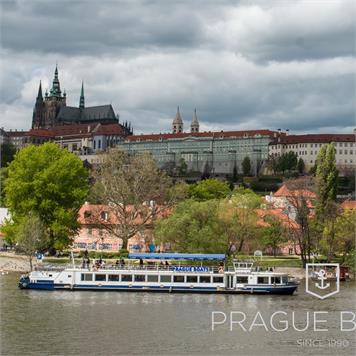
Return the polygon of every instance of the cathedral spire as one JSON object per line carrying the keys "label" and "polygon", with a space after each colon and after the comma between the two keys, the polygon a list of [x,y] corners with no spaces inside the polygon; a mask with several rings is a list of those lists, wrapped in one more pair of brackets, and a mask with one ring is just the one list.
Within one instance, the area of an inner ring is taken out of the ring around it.
{"label": "cathedral spire", "polygon": [[54,76],[54,77],[51,90],[50,91],[50,96],[55,97],[60,97],[61,95],[60,85],[58,77],[58,71],[57,64],[55,69]]}
{"label": "cathedral spire", "polygon": [[80,100],[79,107],[81,109],[84,109],[85,107],[84,89],[84,85],[82,80],[81,92],[80,96]]}
{"label": "cathedral spire", "polygon": [[36,97],[36,102],[42,102],[43,100],[42,90],[41,81],[40,82],[38,92],[37,99]]}

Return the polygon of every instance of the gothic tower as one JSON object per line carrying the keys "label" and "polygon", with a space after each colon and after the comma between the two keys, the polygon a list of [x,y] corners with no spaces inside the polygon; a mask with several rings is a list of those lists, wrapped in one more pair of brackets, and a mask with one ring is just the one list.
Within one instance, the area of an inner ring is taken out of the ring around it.
{"label": "gothic tower", "polygon": [[45,113],[45,107],[43,98],[42,91],[41,81],[40,81],[38,93],[35,104],[33,112],[32,124],[32,128],[37,128],[42,127],[43,122]]}
{"label": "gothic tower", "polygon": [[80,96],[79,107],[80,109],[84,109],[85,107],[84,91],[83,81],[82,83],[81,92]]}
{"label": "gothic tower", "polygon": [[66,106],[66,94],[61,92],[59,79],[58,76],[58,69],[56,65],[52,87],[49,94],[46,91],[45,100],[45,109],[44,118],[43,122],[42,127],[47,128],[55,126],[57,124],[56,117],[58,113],[61,106]]}
{"label": "gothic tower", "polygon": [[183,121],[180,114],[179,107],[178,105],[177,110],[177,112],[172,124],[172,129],[174,134],[177,133],[182,133],[183,131]]}
{"label": "gothic tower", "polygon": [[191,128],[191,133],[198,133],[199,131],[199,123],[196,112],[196,109],[194,109],[193,118],[192,117]]}

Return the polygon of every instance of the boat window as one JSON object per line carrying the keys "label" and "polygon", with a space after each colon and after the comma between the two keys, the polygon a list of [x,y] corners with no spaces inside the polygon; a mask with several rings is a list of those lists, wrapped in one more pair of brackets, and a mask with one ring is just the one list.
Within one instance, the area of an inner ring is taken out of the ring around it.
{"label": "boat window", "polygon": [[175,278],[173,279],[175,283],[184,283],[184,276],[182,275],[176,275],[172,278]]}
{"label": "boat window", "polygon": [[95,281],[106,281],[106,274],[95,274]]}
{"label": "boat window", "polygon": [[199,282],[202,283],[211,283],[211,277],[209,276],[200,276],[199,278]]}
{"label": "boat window", "polygon": [[187,279],[187,283],[197,283],[197,276],[189,276],[188,274]]}
{"label": "boat window", "polygon": [[257,279],[257,283],[260,284],[269,284],[269,277],[258,277]]}
{"label": "boat window", "polygon": [[137,282],[145,282],[145,275],[135,275],[134,277],[134,281]]}
{"label": "boat window", "polygon": [[248,277],[246,276],[236,276],[236,283],[248,283]]}
{"label": "boat window", "polygon": [[132,275],[122,275],[121,277],[121,281],[124,282],[132,282]]}
{"label": "boat window", "polygon": [[278,275],[278,277],[271,277],[271,283],[274,284],[279,284],[281,283],[281,279]]}
{"label": "boat window", "polygon": [[147,281],[150,282],[158,282],[158,275],[147,275]]}
{"label": "boat window", "polygon": [[114,281],[119,282],[120,280],[120,275],[118,274],[110,275],[109,273],[108,278],[109,281]]}
{"label": "boat window", "polygon": [[170,276],[166,275],[161,275],[160,278],[160,282],[171,282],[171,276],[169,275]]}
{"label": "boat window", "polygon": [[214,276],[213,279],[213,283],[223,283],[223,277],[221,276]]}
{"label": "boat window", "polygon": [[[73,276],[71,275],[67,275],[67,278],[71,278]],[[50,274],[50,276],[51,276],[51,275]]]}
{"label": "boat window", "polygon": [[282,283],[284,284],[288,283],[288,276],[283,276],[282,279]]}
{"label": "boat window", "polygon": [[92,281],[93,279],[93,275],[90,273],[82,273],[81,276],[81,281]]}

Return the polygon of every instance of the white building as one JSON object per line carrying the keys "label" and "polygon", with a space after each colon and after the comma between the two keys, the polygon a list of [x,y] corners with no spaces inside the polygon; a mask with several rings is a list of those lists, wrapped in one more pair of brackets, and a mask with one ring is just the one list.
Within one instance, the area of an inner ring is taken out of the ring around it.
{"label": "white building", "polygon": [[340,171],[348,171],[356,169],[356,146],[355,134],[317,134],[295,135],[281,135],[274,139],[269,145],[269,157],[277,157],[289,151],[295,152],[297,156],[302,158],[305,164],[306,172],[315,165],[317,156],[322,145],[332,143],[335,145],[336,151],[336,163]]}

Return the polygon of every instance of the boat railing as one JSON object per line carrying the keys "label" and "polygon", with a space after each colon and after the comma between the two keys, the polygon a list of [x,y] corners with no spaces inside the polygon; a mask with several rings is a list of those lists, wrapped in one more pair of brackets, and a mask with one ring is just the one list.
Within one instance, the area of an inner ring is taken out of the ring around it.
{"label": "boat railing", "polygon": [[[146,264],[142,265],[132,264],[115,264],[95,265],[92,264],[88,265],[78,265],[74,266],[75,269],[82,269],[92,271],[114,270],[139,271],[164,271],[192,273],[217,273],[232,272],[241,274],[245,273],[247,274],[253,272],[273,272],[273,268],[255,266],[250,269],[238,269],[230,266],[226,268],[222,266],[198,266],[178,265],[172,264],[168,265],[154,264]],[[69,268],[73,268],[72,264],[60,265],[62,266],[41,264],[34,267],[35,271],[55,271],[59,272]]]}
{"label": "boat railing", "polygon": [[101,265],[93,264],[88,265],[86,264],[75,265],[71,264],[59,265],[44,264],[36,265],[34,268],[35,271],[55,271],[59,272],[69,268],[81,269],[93,271],[110,270],[120,270],[155,271],[162,271],[183,272],[188,273],[190,272],[195,273],[199,272],[201,273],[205,272],[222,273],[226,271],[223,266],[209,266],[181,265],[171,264],[167,265],[155,264],[143,264],[145,265],[132,264],[102,264]]}
{"label": "boat railing", "polygon": [[42,265],[36,265],[34,268],[35,271],[56,271],[60,272],[66,269],[67,268],[73,267],[73,266],[68,264],[66,265],[60,265],[62,266],[54,265],[44,265],[40,264]]}

